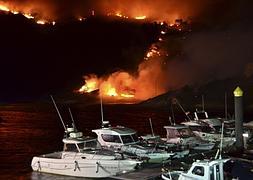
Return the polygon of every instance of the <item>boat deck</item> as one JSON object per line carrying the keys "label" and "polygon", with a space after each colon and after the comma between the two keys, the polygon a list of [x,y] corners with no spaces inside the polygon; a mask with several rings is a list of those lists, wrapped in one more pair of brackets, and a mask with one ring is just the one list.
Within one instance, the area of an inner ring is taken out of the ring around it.
{"label": "boat deck", "polygon": [[40,156],[40,157],[47,158],[61,159],[62,155],[62,153],[60,152],[55,152],[53,153],[45,154]]}

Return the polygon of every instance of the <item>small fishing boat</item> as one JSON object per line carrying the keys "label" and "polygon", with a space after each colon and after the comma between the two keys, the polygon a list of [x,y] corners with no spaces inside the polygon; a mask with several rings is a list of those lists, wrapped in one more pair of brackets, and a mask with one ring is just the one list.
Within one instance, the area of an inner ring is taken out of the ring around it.
{"label": "small fishing boat", "polygon": [[[163,180],[194,180],[192,179],[201,180],[224,180],[224,163],[225,163],[231,159],[226,159],[222,158],[221,153],[222,155],[222,149],[223,139],[221,138],[221,146],[219,150],[218,148],[216,155],[214,159],[206,160],[198,160],[194,162],[193,162],[191,166],[187,172],[179,171],[172,171],[163,172],[161,176]],[[224,129],[224,124],[222,124],[222,127],[221,132],[222,130],[221,136],[222,138],[223,137]],[[217,158],[218,156],[219,154],[219,158]]]}
{"label": "small fishing boat", "polygon": [[167,172],[162,174],[162,179],[167,180],[194,180],[192,179],[201,180],[223,180],[224,178],[224,172],[223,167],[224,163],[228,161],[230,159],[218,159],[214,160],[199,160],[193,163],[189,170],[186,172],[179,171]]}
{"label": "small fishing boat", "polygon": [[[180,123],[190,128],[195,135],[206,141],[215,143],[219,143],[221,139],[221,134],[217,131],[209,127],[206,123],[199,121],[198,121],[193,120]],[[224,136],[223,139],[223,147],[226,148],[232,146],[235,142],[235,138],[233,137]]]}
{"label": "small fishing boat", "polygon": [[69,137],[63,139],[64,146],[63,151],[56,152],[33,157],[31,165],[34,171],[56,174],[63,175],[79,177],[100,178],[108,177],[131,171],[135,170],[142,162],[137,160],[128,159],[124,158],[121,154],[117,154],[111,151],[99,148],[99,145],[96,139],[88,137],[84,137],[81,132],[77,132],[71,131],[73,129],[68,128]]}
{"label": "small fishing boat", "polygon": [[162,140],[160,136],[159,135],[155,135],[154,132],[151,118],[149,118],[149,120],[151,131],[152,134],[148,134],[143,136],[140,136],[140,139],[143,146],[153,147],[157,149],[165,150],[168,152],[173,152],[174,154],[173,159],[185,157],[189,155],[190,151],[189,149],[184,147],[184,146],[179,145],[170,143],[165,142],[167,141]]}
{"label": "small fishing boat", "polygon": [[180,145],[187,146],[191,149],[198,150],[210,150],[214,148],[215,145],[216,144],[211,142],[205,141],[195,135],[187,126],[181,125],[176,125],[172,126],[164,126],[164,129],[165,127],[167,133],[166,138],[162,138],[168,143],[176,144]]}
{"label": "small fishing boat", "polygon": [[159,163],[170,160],[171,158],[175,153],[168,153],[167,151],[156,149],[158,148],[144,146],[141,144],[135,131],[132,129],[126,127],[120,126],[112,127],[108,126],[110,127],[105,127],[98,129],[93,130],[91,131],[97,134],[97,138],[100,143],[103,147],[123,152],[125,154],[132,156],[136,156],[141,159],[145,159],[150,163]]}
{"label": "small fishing boat", "polygon": [[63,139],[64,146],[63,151],[55,152],[38,156],[33,157],[31,164],[32,169],[35,171],[56,174],[62,175],[79,177],[98,178],[104,178],[135,170],[136,168],[140,166],[142,162],[138,160],[130,159],[126,158],[121,154],[108,150],[102,149],[96,138],[85,137],[82,132],[77,131],[77,130],[70,110],[70,114],[72,119],[73,124],[73,128],[66,128],[66,127],[55,103],[53,97],[51,97],[61,121],[63,126],[65,130],[65,135]]}

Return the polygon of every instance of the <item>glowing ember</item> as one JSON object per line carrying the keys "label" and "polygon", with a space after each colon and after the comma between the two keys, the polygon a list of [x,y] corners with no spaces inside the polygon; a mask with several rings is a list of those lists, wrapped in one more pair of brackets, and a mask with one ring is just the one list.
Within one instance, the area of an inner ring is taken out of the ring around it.
{"label": "glowing ember", "polygon": [[[151,46],[151,47],[147,53],[145,59],[147,60],[152,57],[156,56],[160,56],[161,55],[157,47],[155,46]],[[159,41],[162,41],[162,38],[159,38]]]}
{"label": "glowing ember", "polygon": [[146,19],[146,18],[145,14],[144,16],[136,16],[135,19],[140,20]]}
{"label": "glowing ember", "polygon": [[0,10],[3,11],[9,12],[10,10],[7,6],[1,5],[0,6]]}
{"label": "glowing ember", "polygon": [[107,16],[116,16],[116,17],[128,19],[129,17],[125,15],[124,16],[121,12],[118,12],[114,13],[108,13]]}
{"label": "glowing ember", "polygon": [[43,25],[47,24],[46,23],[46,21],[44,20],[39,20],[35,22],[38,24]]}
{"label": "glowing ember", "polygon": [[79,17],[78,19],[79,21],[83,21],[87,18],[81,17]]}
{"label": "glowing ember", "polygon": [[25,13],[23,14],[26,18],[30,19],[34,19],[34,17],[30,14]]}
{"label": "glowing ember", "polygon": [[11,12],[16,15],[20,13],[17,11],[12,10]]}
{"label": "glowing ember", "polygon": [[124,15],[119,12],[118,11],[115,15],[115,16],[123,18],[126,18],[127,20],[128,17]]}

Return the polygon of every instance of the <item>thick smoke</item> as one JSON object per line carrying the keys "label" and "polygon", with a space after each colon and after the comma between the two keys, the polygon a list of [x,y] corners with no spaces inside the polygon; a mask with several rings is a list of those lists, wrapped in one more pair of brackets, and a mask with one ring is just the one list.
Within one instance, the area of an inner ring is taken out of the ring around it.
{"label": "thick smoke", "polygon": [[185,41],[184,40],[182,51],[184,56],[169,61],[168,66],[167,75],[169,79],[169,83],[170,88],[177,88],[183,86],[187,84],[191,84],[195,83],[200,84],[206,83],[213,80],[219,80],[237,76],[244,76],[248,77],[252,75],[252,66],[253,54],[251,49],[251,45],[253,38],[252,28],[248,29],[240,29],[233,29],[221,31],[209,31],[194,33]]}

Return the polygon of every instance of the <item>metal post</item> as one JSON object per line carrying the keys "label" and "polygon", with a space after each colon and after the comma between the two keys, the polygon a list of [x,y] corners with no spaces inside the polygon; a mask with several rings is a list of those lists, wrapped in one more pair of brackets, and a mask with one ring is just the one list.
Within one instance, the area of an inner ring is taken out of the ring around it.
{"label": "metal post", "polygon": [[235,144],[237,149],[239,150],[243,150],[244,145],[243,144],[243,91],[239,88],[241,87],[237,87],[234,91],[234,95],[235,113],[235,130],[236,140],[236,144]]}

